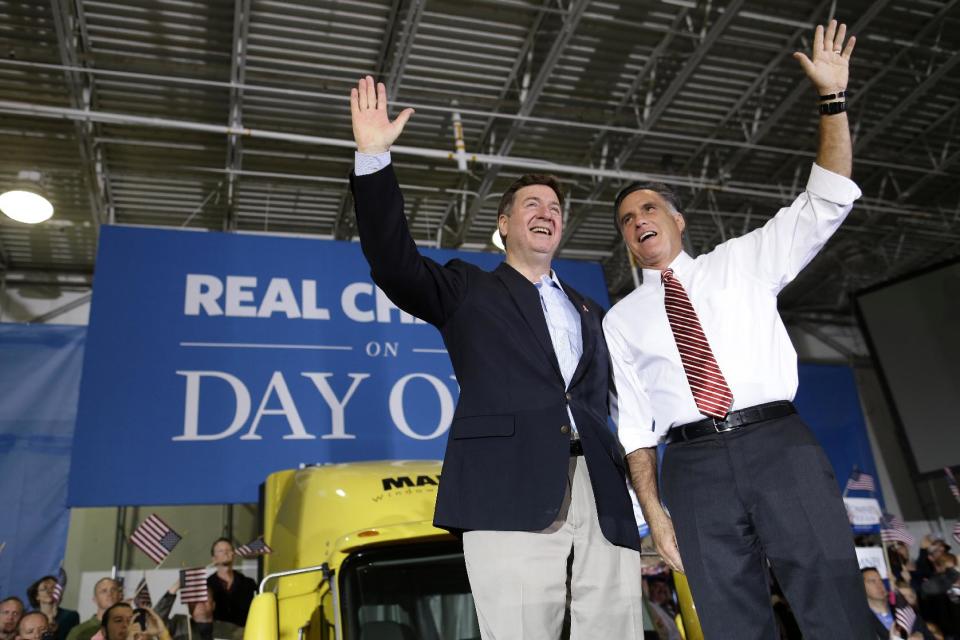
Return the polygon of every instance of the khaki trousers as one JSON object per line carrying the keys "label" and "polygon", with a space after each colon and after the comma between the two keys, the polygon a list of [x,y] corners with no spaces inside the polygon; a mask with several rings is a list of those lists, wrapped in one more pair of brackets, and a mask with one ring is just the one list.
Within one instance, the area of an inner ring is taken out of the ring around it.
{"label": "khaki trousers", "polygon": [[605,539],[600,529],[593,492],[585,459],[581,456],[571,458],[567,492],[557,520],[542,532],[496,531],[468,531],[463,536],[464,555],[483,640],[557,640],[560,636],[568,599],[567,584],[568,559],[572,552],[572,572],[569,597],[571,630],[570,640],[630,640],[643,638],[640,562],[639,552],[614,545]]}

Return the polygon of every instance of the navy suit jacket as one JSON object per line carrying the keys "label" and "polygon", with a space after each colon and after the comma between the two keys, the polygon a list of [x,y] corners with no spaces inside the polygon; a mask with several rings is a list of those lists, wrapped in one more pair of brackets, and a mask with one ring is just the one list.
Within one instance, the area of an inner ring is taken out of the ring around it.
{"label": "navy suit jacket", "polygon": [[579,431],[594,492],[602,534],[613,544],[638,550],[640,542],[625,479],[626,467],[622,449],[607,425],[610,362],[601,327],[603,309],[564,282],[562,286],[582,318],[583,354],[567,390],[559,367],[535,285],[505,262],[490,273],[458,259],[442,265],[420,255],[408,230],[400,188],[391,165],[371,175],[351,177],[360,242],[375,282],[399,308],[436,326],[442,334],[461,391],[448,438],[433,524],[451,530],[543,530],[556,520],[567,486],[570,433],[568,403]]}

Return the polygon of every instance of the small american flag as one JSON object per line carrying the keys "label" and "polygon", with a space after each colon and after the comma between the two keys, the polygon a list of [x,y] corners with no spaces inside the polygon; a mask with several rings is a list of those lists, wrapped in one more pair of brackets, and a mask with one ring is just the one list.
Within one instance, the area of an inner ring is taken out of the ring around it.
{"label": "small american flag", "polygon": [[59,570],[55,585],[53,591],[52,596],[55,602],[61,602],[63,593],[67,582],[67,577],[65,572],[62,567]]}
{"label": "small american flag", "polygon": [[180,571],[180,590],[181,602],[184,604],[207,602],[208,598],[206,574],[206,569],[203,567],[195,567],[197,568],[184,569]]}
{"label": "small american flag", "polygon": [[891,514],[883,514],[881,521],[881,538],[884,543],[895,542],[903,542],[909,546],[914,545],[916,541],[906,528],[904,522],[896,516]]}
{"label": "small american flag", "polygon": [[954,522],[952,533],[954,540],[960,543],[960,521]]}
{"label": "small american flag", "polygon": [[946,476],[949,489],[953,496],[960,502],[960,488],[954,475],[950,467],[945,467],[944,469]]}
{"label": "small american flag", "polygon": [[153,606],[151,595],[145,577],[141,579],[136,588],[134,598],[134,605],[138,608],[152,608]]}
{"label": "small american flag", "polygon": [[910,635],[917,617],[916,613],[912,607],[907,606],[896,609],[894,615],[896,623],[902,630]]}
{"label": "small american flag", "polygon": [[846,491],[857,490],[875,492],[875,484],[874,479],[871,475],[854,470],[848,479],[846,485]]}
{"label": "small american flag", "polygon": [[237,555],[247,558],[272,553],[272,548],[260,537],[246,544],[238,546],[236,550]]}
{"label": "small american flag", "polygon": [[130,537],[131,542],[158,564],[163,561],[181,540],[181,536],[174,531],[161,519],[155,514],[151,514],[134,530]]}

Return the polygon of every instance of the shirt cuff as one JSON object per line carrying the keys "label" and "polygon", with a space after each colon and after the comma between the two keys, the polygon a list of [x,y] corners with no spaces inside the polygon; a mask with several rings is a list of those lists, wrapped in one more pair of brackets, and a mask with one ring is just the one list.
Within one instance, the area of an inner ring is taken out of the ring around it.
{"label": "shirt cuff", "polygon": [[391,164],[391,156],[389,151],[377,154],[365,154],[355,150],[355,168],[354,172],[356,176],[360,176],[372,174],[377,172]]}
{"label": "shirt cuff", "polygon": [[858,186],[851,180],[843,176],[828,170],[814,163],[807,184],[806,190],[824,200],[843,206],[849,205],[861,197],[862,193]]}
{"label": "shirt cuff", "polygon": [[660,439],[659,435],[655,430],[638,428],[626,428],[620,427],[618,430],[618,437],[624,449],[626,456],[638,449],[656,447]]}

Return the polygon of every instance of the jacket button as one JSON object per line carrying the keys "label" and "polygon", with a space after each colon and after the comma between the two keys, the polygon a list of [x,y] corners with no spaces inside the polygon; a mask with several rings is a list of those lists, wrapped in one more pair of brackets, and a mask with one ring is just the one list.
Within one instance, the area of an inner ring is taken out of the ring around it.
{"label": "jacket button", "polygon": [[568,402],[572,400],[572,394],[568,392],[566,393],[565,394],[565,398]]}
{"label": "jacket button", "polygon": [[562,425],[560,429],[561,434],[568,434],[570,431],[570,427],[567,425]]}

